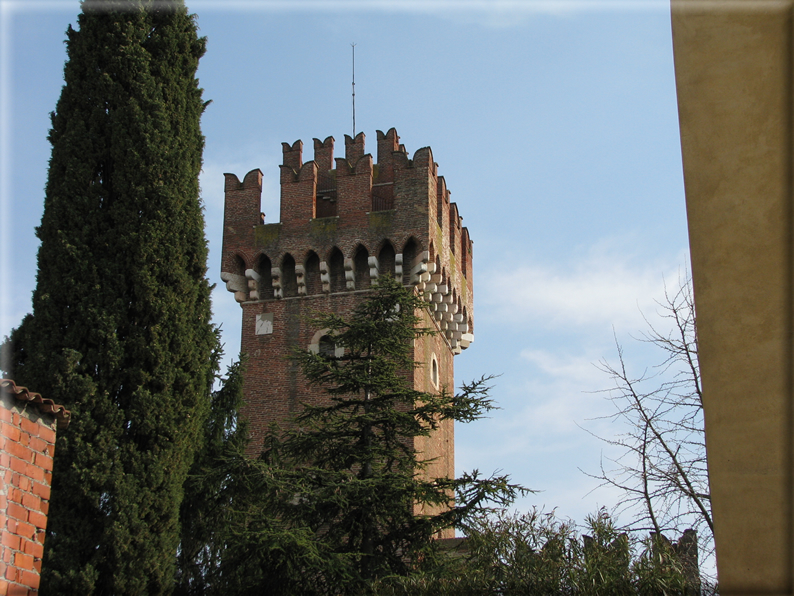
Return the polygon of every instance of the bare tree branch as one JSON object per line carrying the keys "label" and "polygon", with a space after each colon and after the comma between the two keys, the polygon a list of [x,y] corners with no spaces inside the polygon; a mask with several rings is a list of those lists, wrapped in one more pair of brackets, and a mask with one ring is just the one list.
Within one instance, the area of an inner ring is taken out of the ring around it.
{"label": "bare tree branch", "polygon": [[638,340],[661,350],[662,362],[637,376],[631,374],[621,345],[615,336],[618,359],[616,365],[602,359],[597,365],[613,381],[613,388],[605,390],[617,411],[605,418],[626,423],[627,432],[608,438],[593,434],[620,453],[615,459],[602,458],[599,473],[588,475],[603,482],[600,486],[610,486],[622,490],[625,496],[619,507],[619,511],[632,511],[636,517],[630,529],[680,533],[688,527],[698,531],[705,555],[713,553],[713,528],[707,467],[695,313],[690,279],[685,278],[672,293],[666,287],[660,314],[669,327],[667,331],[646,319],[647,329]]}

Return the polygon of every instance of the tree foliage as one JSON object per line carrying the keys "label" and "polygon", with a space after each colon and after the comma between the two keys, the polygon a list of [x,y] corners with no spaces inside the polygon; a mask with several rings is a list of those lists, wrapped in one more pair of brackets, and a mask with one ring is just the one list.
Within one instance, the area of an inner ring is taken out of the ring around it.
{"label": "tree foliage", "polygon": [[428,477],[429,460],[416,450],[414,439],[429,435],[446,419],[467,421],[479,418],[494,406],[487,396],[487,377],[463,387],[459,395],[416,391],[405,372],[421,365],[413,361],[413,341],[435,331],[421,326],[421,313],[427,303],[412,291],[385,277],[371,296],[363,301],[348,319],[334,314],[319,315],[313,322],[314,328],[325,329],[337,347],[345,350],[341,356],[299,350],[294,355],[310,384],[323,388],[330,401],[325,405],[305,405],[291,430],[272,429],[260,460],[240,463],[240,478],[251,497],[238,512],[231,541],[235,543],[230,569],[247,569],[236,589],[241,593],[329,593],[360,593],[376,578],[391,574],[406,575],[419,566],[432,563],[436,552],[433,537],[442,529],[460,525],[468,517],[487,508],[489,503],[508,504],[522,489],[501,475],[483,479],[475,472],[460,479]]}
{"label": "tree foliage", "polygon": [[562,520],[554,514],[533,510],[524,514],[501,512],[495,515],[477,515],[466,524],[467,541],[442,564],[424,573],[416,573],[408,577],[386,577],[374,583],[372,593],[384,596],[463,596],[489,594],[532,596],[686,596],[698,594],[698,582],[689,581],[681,558],[669,543],[649,538],[640,542],[617,528],[608,513],[602,510],[588,517],[581,533],[570,520]]}
{"label": "tree foliage", "polygon": [[204,426],[203,447],[197,454],[184,485],[184,496],[180,511],[180,540],[177,558],[177,572],[175,593],[184,596],[211,593],[221,564],[227,555],[225,534],[232,517],[236,491],[232,462],[246,449],[248,442],[248,424],[239,416],[243,402],[243,390],[244,358],[230,366],[218,389],[213,392],[208,419]]}
{"label": "tree foliage", "polygon": [[199,122],[204,106],[195,73],[206,44],[182,2],[84,0],[76,29],[68,27],[65,84],[54,112],[49,137],[52,146],[43,217],[36,234],[41,241],[32,311],[6,342],[4,364],[18,381],[73,411],[72,425],[58,437],[42,579],[45,593],[168,593],[173,583],[175,555],[179,538],[179,511],[185,479],[200,441],[214,375],[212,354],[218,343],[210,321],[210,287],[205,277],[207,252],[198,183],[203,143]]}

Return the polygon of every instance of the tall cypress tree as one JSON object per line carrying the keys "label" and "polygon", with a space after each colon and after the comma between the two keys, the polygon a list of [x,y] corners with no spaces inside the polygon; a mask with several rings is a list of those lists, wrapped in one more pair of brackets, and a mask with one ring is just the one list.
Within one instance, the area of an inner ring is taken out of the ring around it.
{"label": "tall cypress tree", "polygon": [[207,252],[198,182],[203,143],[199,120],[205,106],[195,74],[206,45],[183,2],[83,0],[77,29],[68,28],[64,87],[52,119],[52,151],[39,239],[37,286],[33,296],[33,310],[8,341],[15,379],[72,410],[73,424],[58,437],[43,575],[43,592],[54,594],[153,594],[169,592],[173,585],[183,485],[201,438],[214,371],[212,353],[218,341],[210,321],[210,287],[205,277]]}

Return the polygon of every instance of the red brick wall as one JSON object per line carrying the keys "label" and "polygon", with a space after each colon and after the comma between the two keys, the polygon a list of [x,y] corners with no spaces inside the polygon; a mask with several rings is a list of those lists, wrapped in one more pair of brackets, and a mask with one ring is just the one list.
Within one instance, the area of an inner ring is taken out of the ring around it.
{"label": "red brick wall", "polygon": [[[385,133],[377,131],[377,165],[366,151],[364,133],[345,138],[345,157],[333,159],[334,138],[314,139],[315,160],[303,163],[303,142],[283,143],[283,163],[280,167],[281,193],[281,222],[258,225],[262,174],[258,169],[248,173],[241,184],[234,174],[226,174],[226,208],[221,272],[240,275],[239,261],[266,279],[272,272],[256,270],[261,256],[266,255],[274,268],[281,267],[287,254],[293,258],[297,267],[306,266],[312,252],[329,265],[332,252],[338,248],[346,259],[354,259],[361,246],[374,258],[388,241],[399,255],[412,239],[417,245],[417,254],[430,253],[429,264],[440,268],[417,286],[420,291],[445,285],[455,312],[473,321],[472,245],[443,177],[439,177],[430,147],[421,148],[410,159],[394,128]],[[262,300],[264,292],[250,294],[263,286],[249,277],[246,292],[235,294],[242,303],[242,351],[249,356],[244,388],[247,403],[244,413],[251,424],[252,452],[259,448],[270,422],[283,423],[299,411],[302,403],[323,403],[328,399],[320,389],[308,389],[296,365],[285,358],[295,346],[306,349],[316,331],[305,322],[315,312],[332,312],[346,316],[368,293],[350,290],[321,293],[319,283],[308,284],[317,294]],[[416,389],[437,391],[429,379],[434,354],[439,366],[440,384],[454,392],[454,354],[460,350],[452,334],[451,305],[436,303],[425,324],[438,328],[440,334],[417,341],[415,358],[426,366],[410,373]],[[428,459],[437,458],[428,473],[435,477],[454,475],[454,429],[450,420],[431,437],[417,440],[416,448]],[[335,217],[316,217],[317,190],[334,199]],[[257,315],[266,313],[273,316],[272,334],[260,335],[255,333]],[[405,271],[413,264],[405,262]]]}
{"label": "red brick wall", "polygon": [[10,393],[3,391],[0,409],[0,525],[2,536],[0,543],[0,594],[17,595],[38,594],[38,590],[50,493],[56,425],[55,415],[42,414],[31,404],[19,401]]}

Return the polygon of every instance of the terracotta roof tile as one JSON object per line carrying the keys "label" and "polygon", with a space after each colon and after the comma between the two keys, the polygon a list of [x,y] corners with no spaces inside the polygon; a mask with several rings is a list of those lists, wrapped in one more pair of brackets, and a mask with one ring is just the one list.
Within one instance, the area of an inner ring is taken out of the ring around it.
{"label": "terracotta roof tile", "polygon": [[60,405],[56,404],[51,400],[42,398],[40,394],[29,391],[26,387],[18,387],[13,380],[4,379],[0,379],[0,390],[11,394],[18,400],[30,402],[42,413],[54,415],[57,421],[57,428],[60,430],[65,429],[69,424],[71,417],[71,412]]}

